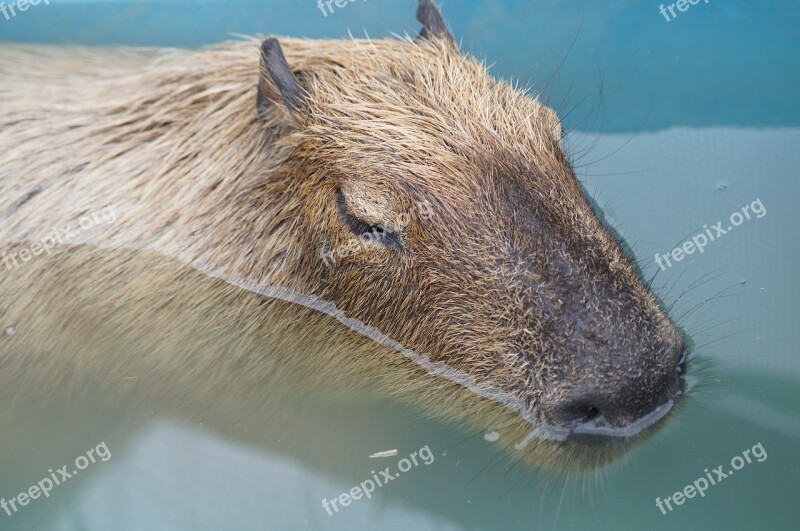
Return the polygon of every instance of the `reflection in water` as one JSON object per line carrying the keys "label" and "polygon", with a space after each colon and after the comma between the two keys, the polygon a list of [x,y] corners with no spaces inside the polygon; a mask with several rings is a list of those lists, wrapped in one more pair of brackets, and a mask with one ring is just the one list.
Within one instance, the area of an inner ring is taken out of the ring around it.
{"label": "reflection in water", "polygon": [[390,498],[378,498],[348,505],[345,519],[339,514],[329,515],[321,508],[320,499],[341,492],[348,492],[353,485],[346,480],[334,478],[279,454],[256,450],[225,440],[201,430],[161,420],[150,423],[130,442],[124,455],[116,457],[110,470],[96,474],[84,484],[72,503],[54,515],[50,529],[106,529],[138,531],[144,529],[241,530],[274,529],[336,529],[371,528],[405,530],[410,529],[457,529],[444,520],[402,501]]}

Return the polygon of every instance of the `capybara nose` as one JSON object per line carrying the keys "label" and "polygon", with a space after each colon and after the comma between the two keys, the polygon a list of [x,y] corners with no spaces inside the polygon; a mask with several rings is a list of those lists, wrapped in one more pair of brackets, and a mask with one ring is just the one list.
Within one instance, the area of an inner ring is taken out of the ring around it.
{"label": "capybara nose", "polygon": [[558,430],[568,433],[568,438],[573,438],[578,434],[584,434],[587,436],[577,435],[588,442],[601,443],[603,438],[599,432],[599,428],[610,424],[608,416],[614,417],[614,408],[602,394],[589,392],[578,395],[568,395],[554,402],[548,409],[548,421]]}
{"label": "capybara nose", "polygon": [[555,430],[563,435],[569,440],[585,444],[606,444],[632,437],[656,423],[672,409],[673,400],[668,398],[662,403],[645,407],[633,397],[618,394],[612,395],[599,390],[567,395],[551,404],[547,409],[548,421]]}

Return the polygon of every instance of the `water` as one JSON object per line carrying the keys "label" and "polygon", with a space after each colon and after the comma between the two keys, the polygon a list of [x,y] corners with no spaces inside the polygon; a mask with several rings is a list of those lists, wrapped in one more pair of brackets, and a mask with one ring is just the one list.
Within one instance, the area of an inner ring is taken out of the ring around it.
{"label": "water", "polygon": [[[697,343],[691,397],[668,427],[595,476],[565,476],[524,467],[497,449],[503,430],[471,431],[374,395],[352,396],[316,391],[306,382],[275,382],[264,390],[256,378],[217,384],[201,390],[187,384],[168,389],[136,372],[125,373],[115,385],[135,388],[138,400],[114,401],[114,388],[88,395],[73,389],[57,406],[45,400],[48,391],[4,393],[0,426],[0,495],[8,499],[104,441],[112,453],[10,517],[0,511],[0,529],[106,530],[173,529],[795,529],[794,492],[799,475],[800,403],[796,393],[800,372],[796,265],[800,260],[796,238],[800,124],[797,90],[800,72],[800,7],[783,2],[714,1],[693,6],[669,23],[658,12],[659,2],[548,3],[515,1],[444,4],[444,15],[465,48],[488,59],[497,75],[519,77],[559,110],[570,133],[564,141],[581,180],[646,264],[722,221],[725,234],[660,272],[654,284],[678,315],[713,297],[683,322]],[[0,40],[37,42],[190,46],[219,41],[232,32],[335,37],[367,30],[371,36],[418,31],[411,1],[354,2],[324,18],[312,2],[52,2],[0,22]],[[330,517],[319,501],[338,496],[423,447],[430,448],[434,461],[416,466]],[[655,504],[720,466],[729,473],[731,459],[749,449],[752,463],[664,515]],[[6,339],[24,337],[25,323],[0,323]],[[730,217],[747,205],[752,216],[734,227]],[[146,356],[147,338],[139,338],[136,355]],[[374,453],[397,449],[396,457],[369,458]],[[196,285],[217,282],[198,275]],[[755,459],[759,442],[767,458]]]}

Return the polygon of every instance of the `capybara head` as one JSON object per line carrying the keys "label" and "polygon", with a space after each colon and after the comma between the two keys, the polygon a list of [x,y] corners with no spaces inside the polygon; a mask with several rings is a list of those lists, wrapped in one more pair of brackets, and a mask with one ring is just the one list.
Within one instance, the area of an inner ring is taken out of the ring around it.
{"label": "capybara head", "polygon": [[469,376],[475,385],[499,389],[523,406],[541,460],[568,456],[576,462],[594,463],[658,423],[679,401],[685,369],[685,341],[610,228],[606,227],[585,195],[560,145],[562,130],[556,114],[536,99],[490,76],[483,64],[459,52],[433,2],[422,1],[417,15],[425,29],[416,39],[354,41],[322,68],[291,69],[276,39],[264,41],[258,106],[267,123],[268,137],[286,146],[281,171],[292,173],[289,225],[299,243],[294,268],[287,274],[349,316],[378,329],[407,348]]}

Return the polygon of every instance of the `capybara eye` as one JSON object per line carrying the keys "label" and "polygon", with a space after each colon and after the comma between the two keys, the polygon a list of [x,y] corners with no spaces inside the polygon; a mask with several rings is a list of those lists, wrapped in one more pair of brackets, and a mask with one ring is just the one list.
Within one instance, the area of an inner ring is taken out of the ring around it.
{"label": "capybara eye", "polygon": [[[369,233],[374,240],[390,248],[398,250],[402,248],[401,241],[399,235],[393,232],[388,230],[382,225],[370,225],[367,232]],[[365,233],[362,233],[358,236],[361,236]]]}
{"label": "capybara eye", "polygon": [[402,245],[401,240],[398,234],[387,229],[386,225],[378,224],[370,224],[360,219],[351,213],[347,206],[346,200],[341,189],[337,189],[336,193],[337,199],[337,207],[343,222],[355,236],[368,239],[396,250],[402,249]]}

